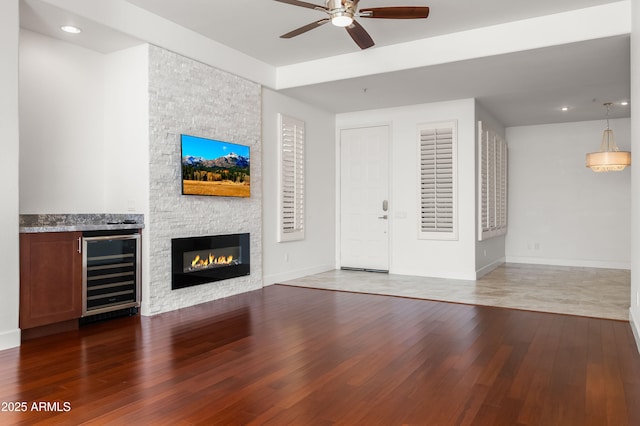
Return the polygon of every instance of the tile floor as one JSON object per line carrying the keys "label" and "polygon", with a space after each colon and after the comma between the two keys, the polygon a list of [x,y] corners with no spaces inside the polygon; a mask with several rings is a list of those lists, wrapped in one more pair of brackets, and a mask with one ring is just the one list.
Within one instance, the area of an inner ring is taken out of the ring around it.
{"label": "tile floor", "polygon": [[521,264],[504,264],[476,281],[443,279],[346,270],[335,270],[284,282],[281,284],[313,288],[406,297],[469,304],[483,305],[629,321],[630,299],[630,271],[626,270]]}

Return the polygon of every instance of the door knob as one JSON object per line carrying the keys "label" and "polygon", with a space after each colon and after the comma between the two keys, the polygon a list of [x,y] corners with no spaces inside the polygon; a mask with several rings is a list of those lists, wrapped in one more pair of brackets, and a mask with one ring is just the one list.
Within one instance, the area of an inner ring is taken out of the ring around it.
{"label": "door knob", "polygon": [[388,219],[388,215],[384,215],[377,218],[381,219]]}

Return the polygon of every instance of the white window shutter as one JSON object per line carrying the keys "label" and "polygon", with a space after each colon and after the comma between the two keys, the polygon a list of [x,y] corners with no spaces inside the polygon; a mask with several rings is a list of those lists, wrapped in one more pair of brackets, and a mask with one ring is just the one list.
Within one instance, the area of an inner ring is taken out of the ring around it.
{"label": "white window shutter", "polygon": [[279,113],[279,204],[279,223],[278,242],[291,241],[304,239],[305,217],[305,193],[304,168],[305,122]]}
{"label": "white window shutter", "polygon": [[496,132],[479,121],[478,126],[479,159],[478,170],[478,237],[480,241],[500,235],[506,234],[507,230],[507,165],[508,153],[506,141]]}
{"label": "white window shutter", "polygon": [[418,126],[419,174],[420,183],[419,192],[419,239],[457,240],[457,121],[439,123],[431,123]]}
{"label": "white window shutter", "polygon": [[495,229],[496,225],[496,176],[497,172],[496,163],[495,137],[492,131],[487,131],[488,135],[487,140],[487,157],[488,161],[487,174],[486,178],[488,183],[488,196],[487,200],[488,206],[488,229]]}
{"label": "white window shutter", "polygon": [[499,206],[498,208],[500,213],[499,222],[499,226],[503,234],[506,234],[507,230],[507,200],[508,188],[507,184],[508,180],[508,171],[507,167],[508,159],[507,141],[501,140],[500,161],[500,185],[501,183],[499,194],[500,192]]}
{"label": "white window shutter", "polygon": [[478,214],[480,222],[479,225],[479,234],[480,236],[485,232],[489,231],[489,207],[487,201],[489,197],[489,183],[487,182],[488,170],[487,133],[482,131],[482,123],[478,122],[479,134],[479,142],[480,146],[479,153],[479,167],[478,165],[479,177],[478,181],[479,183],[479,205]]}

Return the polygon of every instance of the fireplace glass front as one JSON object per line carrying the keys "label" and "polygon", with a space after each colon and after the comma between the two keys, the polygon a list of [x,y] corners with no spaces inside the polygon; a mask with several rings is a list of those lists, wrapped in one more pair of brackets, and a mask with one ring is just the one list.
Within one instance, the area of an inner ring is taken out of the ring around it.
{"label": "fireplace glass front", "polygon": [[250,274],[249,244],[249,234],[232,234],[224,235],[172,239],[172,289],[176,289],[243,276]]}

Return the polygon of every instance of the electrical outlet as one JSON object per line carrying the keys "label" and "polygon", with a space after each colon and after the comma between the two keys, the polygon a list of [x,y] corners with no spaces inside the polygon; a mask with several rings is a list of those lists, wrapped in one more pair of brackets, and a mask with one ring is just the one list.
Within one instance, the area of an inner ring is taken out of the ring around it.
{"label": "electrical outlet", "polygon": [[285,262],[289,262],[289,255],[290,254],[286,253],[284,255],[284,260]]}

